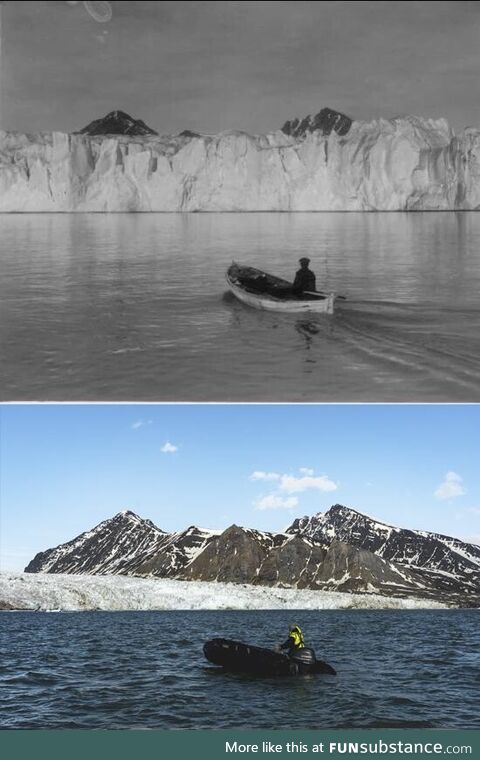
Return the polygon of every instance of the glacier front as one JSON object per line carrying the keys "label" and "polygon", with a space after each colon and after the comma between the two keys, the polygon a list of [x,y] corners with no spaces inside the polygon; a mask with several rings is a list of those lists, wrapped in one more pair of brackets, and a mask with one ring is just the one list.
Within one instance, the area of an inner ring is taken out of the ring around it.
{"label": "glacier front", "polygon": [[216,135],[199,135],[187,131],[175,136],[141,135],[97,135],[60,133],[26,134],[0,131],[0,212],[116,212],[325,211],[471,210],[480,208],[480,130],[468,128],[457,137],[444,119],[435,120],[409,116],[368,122],[353,121],[347,134],[317,130],[298,135],[277,131],[263,135],[252,135],[239,131],[222,132]]}
{"label": "glacier front", "polygon": [[20,574],[1,572],[0,577],[0,610],[72,611],[91,610],[182,610],[261,609],[409,609],[418,608],[439,609],[447,605],[428,600],[403,599],[370,594],[350,594],[335,592],[258,587],[247,584],[241,584],[137,578],[114,575],[101,576],[83,575]]}

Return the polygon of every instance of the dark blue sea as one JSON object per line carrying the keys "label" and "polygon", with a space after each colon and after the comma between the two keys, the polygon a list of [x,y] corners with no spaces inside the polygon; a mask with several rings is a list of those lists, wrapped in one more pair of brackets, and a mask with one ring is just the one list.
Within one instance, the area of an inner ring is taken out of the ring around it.
{"label": "dark blue sea", "polygon": [[[292,621],[285,611],[208,611],[48,613],[0,612],[0,728],[43,729],[83,728],[110,729],[264,728],[307,729],[358,727],[480,728],[480,649],[479,612],[475,610],[404,611],[332,610],[296,612]],[[264,678],[224,673],[204,660],[201,646],[206,639],[219,636],[270,646],[284,639],[289,622],[300,623],[310,646],[337,669],[337,675]]]}

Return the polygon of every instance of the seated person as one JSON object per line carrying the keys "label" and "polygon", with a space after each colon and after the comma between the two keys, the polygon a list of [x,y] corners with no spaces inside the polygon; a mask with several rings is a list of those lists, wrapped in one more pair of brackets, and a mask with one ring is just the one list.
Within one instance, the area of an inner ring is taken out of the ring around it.
{"label": "seated person", "polygon": [[288,638],[284,643],[279,646],[280,651],[287,650],[289,655],[295,651],[302,648],[305,646],[302,632],[299,626],[295,624],[291,624],[289,628],[289,634]]}
{"label": "seated person", "polygon": [[295,279],[293,284],[292,291],[295,295],[300,295],[306,291],[316,291],[316,280],[315,275],[309,268],[310,259],[302,256],[299,260],[301,268],[296,272]]}

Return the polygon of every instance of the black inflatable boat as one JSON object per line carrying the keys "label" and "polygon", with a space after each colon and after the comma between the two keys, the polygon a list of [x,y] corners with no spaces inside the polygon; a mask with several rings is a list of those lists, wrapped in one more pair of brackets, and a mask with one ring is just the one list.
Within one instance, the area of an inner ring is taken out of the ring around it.
{"label": "black inflatable boat", "polygon": [[316,659],[313,649],[305,647],[289,655],[282,654],[269,649],[257,647],[240,642],[221,638],[216,638],[205,642],[203,649],[206,658],[214,664],[220,666],[229,671],[274,676],[327,673],[335,675],[336,671],[328,663]]}

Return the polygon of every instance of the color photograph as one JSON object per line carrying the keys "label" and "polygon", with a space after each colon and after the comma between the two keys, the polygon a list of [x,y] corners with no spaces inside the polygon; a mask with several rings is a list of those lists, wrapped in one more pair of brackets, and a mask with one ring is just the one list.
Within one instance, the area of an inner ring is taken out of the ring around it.
{"label": "color photograph", "polygon": [[2,408],[2,516],[0,594],[2,631],[0,724],[4,728],[156,729],[479,728],[480,487],[477,448],[479,407],[429,406],[160,405],[10,406]]}

